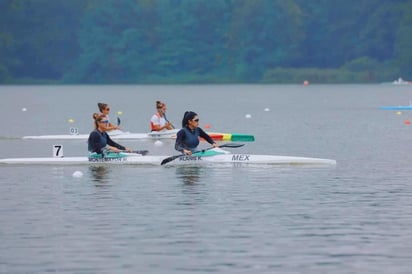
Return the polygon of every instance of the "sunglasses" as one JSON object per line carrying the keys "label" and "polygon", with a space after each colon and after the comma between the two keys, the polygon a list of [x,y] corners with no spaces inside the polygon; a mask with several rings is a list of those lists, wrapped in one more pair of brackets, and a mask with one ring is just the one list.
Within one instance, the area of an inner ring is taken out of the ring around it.
{"label": "sunglasses", "polygon": [[104,123],[106,124],[110,121],[106,120],[103,120],[105,121],[100,121],[100,123]]}
{"label": "sunglasses", "polygon": [[107,108],[104,110],[109,111],[110,111],[110,108]]}
{"label": "sunglasses", "polygon": [[191,121],[198,122],[199,122],[199,119],[195,119]]}

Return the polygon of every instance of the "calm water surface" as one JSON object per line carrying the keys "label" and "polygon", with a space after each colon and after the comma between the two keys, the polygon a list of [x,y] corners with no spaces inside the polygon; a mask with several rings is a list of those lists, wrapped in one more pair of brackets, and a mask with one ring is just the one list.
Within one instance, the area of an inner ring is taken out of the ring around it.
{"label": "calm water surface", "polygon": [[[405,120],[412,119],[412,112],[397,113],[377,109],[382,105],[408,105],[412,100],[412,87],[384,85],[312,85],[307,87],[288,85],[229,85],[219,86],[0,86],[0,114],[4,121],[0,134],[0,158],[51,156],[53,144],[63,144],[65,156],[78,156],[86,153],[86,141],[21,140],[24,135],[67,134],[70,127],[77,127],[81,133],[88,133],[92,128],[91,114],[97,111],[96,102],[109,102],[113,121],[120,110],[123,129],[133,132],[147,132],[157,99],[164,100],[168,106],[168,118],[178,126],[185,110],[193,110],[199,113],[201,125],[210,124],[211,130],[254,134],[256,141],[234,150],[248,153],[302,156],[337,159],[337,168],[261,167],[222,166],[208,167],[73,166],[0,166],[0,273],[406,273],[410,273],[412,266],[412,229],[411,136],[412,125],[404,125]],[[124,141],[125,145],[140,149],[147,149],[154,154],[174,155],[173,142],[165,141],[162,146],[156,146],[153,141]],[[71,175],[80,170],[84,175],[78,179]],[[68,118],[76,121],[69,125]]]}

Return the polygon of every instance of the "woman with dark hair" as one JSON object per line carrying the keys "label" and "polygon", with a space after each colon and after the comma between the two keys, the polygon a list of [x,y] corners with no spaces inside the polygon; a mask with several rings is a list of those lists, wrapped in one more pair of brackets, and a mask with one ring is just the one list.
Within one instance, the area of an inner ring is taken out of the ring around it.
{"label": "woman with dark hair", "polygon": [[133,151],[129,148],[125,147],[113,141],[107,133],[107,126],[108,121],[105,115],[94,113],[93,117],[95,124],[95,128],[90,134],[88,140],[88,148],[89,152],[93,153],[94,152],[100,154],[106,154],[106,152],[113,152],[117,153],[122,151],[131,152]]}
{"label": "woman with dark hair", "polygon": [[202,137],[204,139],[214,147],[219,147],[208,134],[202,129],[198,126],[199,122],[199,118],[196,112],[190,111],[186,111],[183,117],[182,122],[182,128],[177,134],[175,145],[175,149],[185,154],[190,155],[195,152],[199,143],[199,137]]}
{"label": "woman with dark hair", "polygon": [[97,103],[99,110],[101,113],[101,115],[105,116],[107,121],[108,121],[106,125],[106,131],[116,130],[120,129],[120,127],[115,125],[111,123],[109,118],[110,108],[108,104],[104,103]]}
{"label": "woman with dark hair", "polygon": [[156,101],[156,107],[157,111],[152,117],[150,121],[150,123],[151,131],[155,131],[170,130],[174,128],[172,124],[167,120],[166,115],[166,104],[160,101]]}

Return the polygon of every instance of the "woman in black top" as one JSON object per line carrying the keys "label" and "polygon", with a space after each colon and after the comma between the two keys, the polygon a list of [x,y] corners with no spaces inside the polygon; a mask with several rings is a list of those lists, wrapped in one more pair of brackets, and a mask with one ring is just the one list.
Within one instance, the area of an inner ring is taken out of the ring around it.
{"label": "woman in black top", "polygon": [[204,139],[214,147],[218,146],[208,134],[202,129],[198,126],[199,122],[199,117],[195,112],[191,111],[186,111],[183,118],[182,123],[182,128],[177,134],[175,145],[175,149],[185,154],[190,155],[197,150],[197,146],[199,145],[199,137],[202,137]]}
{"label": "woman in black top", "polygon": [[88,150],[93,153],[94,152],[101,154],[105,154],[105,152],[115,152],[117,153],[122,151],[131,152],[133,151],[129,148],[125,147],[113,141],[107,133],[106,131],[107,129],[106,124],[107,126],[108,121],[105,115],[100,115],[94,112],[93,116],[95,123],[95,128],[90,134],[88,140]]}

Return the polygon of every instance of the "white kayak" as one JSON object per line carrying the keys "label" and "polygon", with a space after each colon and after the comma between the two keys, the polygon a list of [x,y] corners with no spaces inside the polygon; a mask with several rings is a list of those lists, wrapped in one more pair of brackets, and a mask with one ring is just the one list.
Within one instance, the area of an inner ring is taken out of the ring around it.
{"label": "white kayak", "polygon": [[[115,130],[108,132],[108,133],[112,139],[167,139],[176,138],[176,135],[179,130],[174,128],[173,130],[169,130],[157,132],[141,133],[136,133],[126,132],[119,130]],[[23,139],[34,139],[53,140],[57,140],[82,139],[87,140],[90,134],[74,134],[78,131],[73,131],[73,134],[53,135],[44,135],[28,136],[24,136]]]}
{"label": "white kayak", "polygon": [[[219,149],[214,149],[204,152],[191,156],[182,155],[171,161],[166,163],[165,166],[172,165],[211,165],[230,164],[237,165],[241,164],[262,165],[274,165],[319,166],[335,166],[337,161],[328,159],[301,157],[269,155],[237,154],[231,154],[230,152]],[[151,165],[160,166],[163,161],[169,156],[161,155],[147,155],[120,153],[120,157],[101,158],[79,157],[63,157],[59,158],[55,157],[27,158],[18,158],[0,159],[0,165],[10,165],[14,164],[21,165],[88,165],[98,164],[111,165],[115,164],[128,165]]]}
{"label": "white kayak", "polygon": [[[168,130],[156,132],[142,133],[137,133],[125,132],[120,130],[116,130],[108,132],[108,133],[112,139],[134,140],[135,139],[151,139],[155,140],[162,139],[175,139],[177,133],[180,129],[171,129],[173,130]],[[255,140],[254,136],[249,134],[235,133],[229,133],[207,132],[211,138],[217,141],[233,141],[252,142]],[[24,136],[23,139],[51,140],[87,140],[90,134],[76,134],[78,130],[69,130],[74,134],[58,135],[46,135],[28,136]]]}

